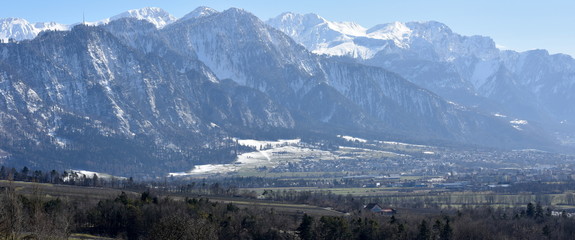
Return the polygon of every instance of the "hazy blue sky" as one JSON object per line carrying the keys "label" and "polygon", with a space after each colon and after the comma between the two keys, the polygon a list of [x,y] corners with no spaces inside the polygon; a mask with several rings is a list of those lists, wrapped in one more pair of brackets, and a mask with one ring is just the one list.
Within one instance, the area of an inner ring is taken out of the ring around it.
{"label": "hazy blue sky", "polygon": [[87,21],[94,21],[109,17],[127,10],[151,6],[161,7],[179,18],[199,6],[208,6],[220,11],[232,7],[242,8],[265,20],[287,11],[299,13],[316,13],[331,21],[354,21],[368,28],[377,24],[398,21],[417,21],[434,20],[445,23],[455,32],[465,35],[483,35],[492,37],[498,45],[520,51],[539,48],[548,50],[552,53],[565,53],[575,56],[575,1],[571,0],[446,0],[348,0],[344,1],[302,0],[279,1],[267,0],[249,0],[241,1],[219,0],[93,0],[17,0],[13,1],[2,1],[0,8],[0,18],[13,17],[24,18],[32,22],[45,21],[54,21],[67,24],[81,21],[83,11]]}

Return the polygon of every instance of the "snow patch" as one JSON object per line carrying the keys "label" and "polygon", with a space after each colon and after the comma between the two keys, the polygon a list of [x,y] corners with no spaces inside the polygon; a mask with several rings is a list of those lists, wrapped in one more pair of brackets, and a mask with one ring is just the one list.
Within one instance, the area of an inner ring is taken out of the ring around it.
{"label": "snow patch", "polygon": [[127,179],[126,177],[116,176],[111,175],[106,173],[102,173],[85,170],[69,170],[69,175],[62,180],[66,181],[70,181],[74,174],[78,176],[76,177],[80,177],[84,176],[87,178],[92,178],[95,174],[98,178],[103,179],[119,179],[123,180]]}
{"label": "snow patch", "polygon": [[352,22],[334,22],[326,21],[329,28],[347,35],[358,36],[366,36],[366,31],[367,29],[356,23]]}
{"label": "snow patch", "polygon": [[350,136],[337,135],[337,137],[345,139],[347,141],[357,142],[366,143],[367,141],[366,139],[358,138]]}
{"label": "snow patch", "polygon": [[522,125],[527,125],[528,123],[528,121],[524,120],[517,119],[510,121],[511,124]]}
{"label": "snow patch", "polygon": [[405,143],[401,142],[387,141],[379,141],[379,143],[391,145],[405,146],[420,147],[430,147],[425,145],[420,145]]}

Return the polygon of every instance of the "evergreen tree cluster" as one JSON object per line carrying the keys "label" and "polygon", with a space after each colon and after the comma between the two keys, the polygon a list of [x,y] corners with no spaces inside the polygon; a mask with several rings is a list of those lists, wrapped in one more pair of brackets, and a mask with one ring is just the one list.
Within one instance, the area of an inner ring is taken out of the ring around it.
{"label": "evergreen tree cluster", "polygon": [[471,208],[448,214],[426,214],[406,213],[390,216],[375,214],[369,211],[356,211],[343,215],[323,216],[304,213],[283,212],[264,207],[240,207],[236,204],[213,201],[206,198],[176,198],[160,197],[149,191],[142,192],[139,196],[123,192],[114,198],[105,199],[93,204],[79,200],[51,199],[39,194],[25,196],[17,194],[15,190],[8,187],[1,190],[0,197],[0,239],[65,239],[73,233],[82,233],[120,239],[320,239],[414,239],[429,240],[452,239],[570,239],[575,233],[575,219],[569,218],[565,213],[561,216],[552,216],[551,211],[538,204],[529,203],[526,207],[517,209]]}

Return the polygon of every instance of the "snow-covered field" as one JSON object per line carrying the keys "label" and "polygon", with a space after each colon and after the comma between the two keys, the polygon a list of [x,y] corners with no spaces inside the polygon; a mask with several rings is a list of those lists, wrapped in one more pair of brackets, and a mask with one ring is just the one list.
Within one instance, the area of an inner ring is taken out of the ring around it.
{"label": "snow-covered field", "polygon": [[[128,179],[125,177],[115,176],[105,173],[100,173],[91,171],[83,170],[69,170],[70,175],[71,174],[75,173],[78,177],[82,177],[83,174],[86,178],[92,178],[95,174],[98,178],[103,179],[116,179],[123,180]],[[68,181],[70,177],[69,175],[68,177],[67,177],[62,180],[67,181]]]}
{"label": "snow-covered field", "polygon": [[370,156],[371,157],[375,156],[380,157],[407,157],[409,156],[405,154],[401,154],[388,151],[376,150],[362,148],[350,147],[345,147],[341,146],[337,152],[341,155],[352,156],[351,158],[357,158]]}
{"label": "snow-covered field", "polygon": [[368,141],[365,139],[349,136],[345,136],[339,135],[338,136],[336,136],[344,139],[348,141],[357,142],[365,143]]}
{"label": "snow-covered field", "polygon": [[[408,155],[396,153],[388,151],[376,150],[362,148],[341,146],[338,150],[331,151],[321,150],[308,144],[304,143],[299,139],[292,139],[272,141],[266,141],[250,139],[235,139],[241,145],[253,147],[256,151],[240,154],[234,163],[224,164],[215,164],[197,165],[191,171],[170,173],[169,176],[181,177],[186,176],[206,176],[218,174],[236,173],[244,171],[252,171],[255,169],[264,167],[268,168],[272,168],[281,164],[285,164],[289,162],[297,162],[303,160],[323,161],[344,160],[349,160],[365,158],[407,157]],[[368,140],[347,136],[338,136],[349,141],[355,141],[364,143]]]}
{"label": "snow-covered field", "polygon": [[379,141],[379,143],[390,145],[405,146],[415,147],[422,148],[426,148],[430,146],[422,145],[412,144],[400,142],[388,141]]}
{"label": "snow-covered field", "polygon": [[235,162],[228,164],[215,164],[197,165],[191,171],[183,172],[170,173],[169,176],[198,176],[205,175],[222,174],[261,167],[272,167],[288,161],[298,161],[305,157],[312,156],[311,152],[316,153],[321,151],[308,148],[303,146],[300,139],[279,140],[275,141],[268,141],[249,139],[236,139],[239,145],[252,147],[259,150],[256,151],[240,154]]}

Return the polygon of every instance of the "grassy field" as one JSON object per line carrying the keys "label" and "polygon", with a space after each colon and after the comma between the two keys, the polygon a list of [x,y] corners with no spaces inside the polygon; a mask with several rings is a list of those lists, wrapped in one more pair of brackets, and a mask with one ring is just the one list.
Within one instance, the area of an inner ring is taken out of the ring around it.
{"label": "grassy field", "polygon": [[263,200],[249,199],[237,198],[215,197],[209,197],[210,201],[213,201],[225,203],[231,203],[240,207],[246,207],[273,208],[277,212],[285,213],[289,214],[292,213],[301,214],[305,213],[309,215],[324,216],[340,216],[344,215],[344,213],[332,210],[332,209],[315,206],[304,204],[298,204],[282,203]]}
{"label": "grassy field", "polygon": [[9,187],[15,189],[16,193],[29,196],[34,195],[44,197],[48,199],[54,199],[56,198],[74,200],[80,200],[89,203],[96,203],[101,200],[108,199],[113,199],[119,195],[123,191],[133,197],[139,197],[139,193],[116,189],[93,187],[87,187],[64,185],[43,183],[21,182],[0,180],[0,188],[5,187]]}
{"label": "grassy field", "polygon": [[[140,193],[132,192],[124,190],[105,188],[100,188],[76,186],[63,185],[39,183],[0,181],[0,187],[9,187],[14,189],[19,194],[30,196],[34,195],[44,197],[47,199],[54,199],[56,198],[81,201],[94,204],[101,200],[116,198],[122,191],[127,193],[131,197],[136,198],[140,197]],[[286,213],[301,214],[305,213],[313,215],[324,216],[341,216],[343,213],[320,207],[302,204],[295,204],[281,203],[263,200],[242,198],[202,196],[211,201],[225,203],[232,203],[240,207],[257,207],[272,208],[276,211]],[[168,195],[159,197],[170,197],[179,200],[183,200],[185,196],[181,195]]]}
{"label": "grassy field", "polygon": [[[304,178],[309,180],[312,179],[341,179],[342,176],[345,176],[345,173],[339,172],[276,172],[258,171],[255,169],[245,169],[239,173],[238,171],[238,176],[245,177],[258,177],[281,178]],[[331,177],[336,176],[338,177]]]}
{"label": "grassy field", "polygon": [[73,235],[72,233],[68,239],[69,240],[113,240],[113,238],[108,238],[102,237],[86,234],[82,234],[74,233]]}
{"label": "grassy field", "polygon": [[[412,212],[425,212],[426,210],[457,209],[464,207],[484,206],[499,207],[523,207],[530,202],[534,203],[539,202],[545,206],[550,206],[555,209],[574,209],[575,205],[569,199],[568,195],[573,193],[549,194],[534,194],[530,193],[504,194],[487,191],[483,192],[472,192],[468,191],[456,192],[441,192],[424,189],[413,191],[408,191],[404,188],[325,188],[305,187],[295,188],[291,187],[277,188],[244,188],[239,191],[254,191],[260,196],[265,190],[280,191],[328,191],[338,195],[348,195],[366,197],[366,201],[376,202],[382,205],[399,208],[404,208]],[[87,203],[96,204],[99,200],[114,199],[123,191],[119,189],[33,183],[0,181],[0,187],[11,187],[19,194],[40,196],[48,199],[61,198],[59,199],[77,200]],[[278,212],[290,214],[301,214],[305,213],[320,216],[341,216],[343,213],[320,207],[303,204],[297,204],[283,203],[260,199],[213,196],[201,196],[215,202],[232,203],[240,207],[268,208]],[[182,199],[187,196],[174,194],[159,197],[171,197],[175,199]],[[140,193],[123,190],[133,198],[139,197]],[[200,197],[191,195],[189,197]]]}
{"label": "grassy field", "polygon": [[329,188],[307,187],[295,187],[297,188],[289,187],[267,187],[265,188],[242,188],[241,190],[251,191],[255,191],[256,193],[261,194],[266,190],[279,191],[329,191],[335,194],[343,195],[347,195],[349,194],[355,196],[378,196],[388,194],[391,192],[396,194],[400,188]]}
{"label": "grassy field", "polygon": [[404,188],[339,188],[285,187],[283,188],[277,187],[275,188],[245,188],[240,190],[250,191],[254,191],[258,194],[262,194],[265,190],[280,191],[328,191],[334,194],[343,195],[350,195],[360,197],[365,197],[370,200],[389,206],[398,206],[415,205],[424,208],[456,208],[479,206],[504,207],[523,207],[527,204],[540,202],[543,206],[550,206],[556,209],[575,209],[575,205],[569,200],[567,195],[573,193],[545,194],[524,193],[510,194],[497,193],[489,191],[482,192],[460,191],[438,191],[426,189],[422,189],[416,190]]}

